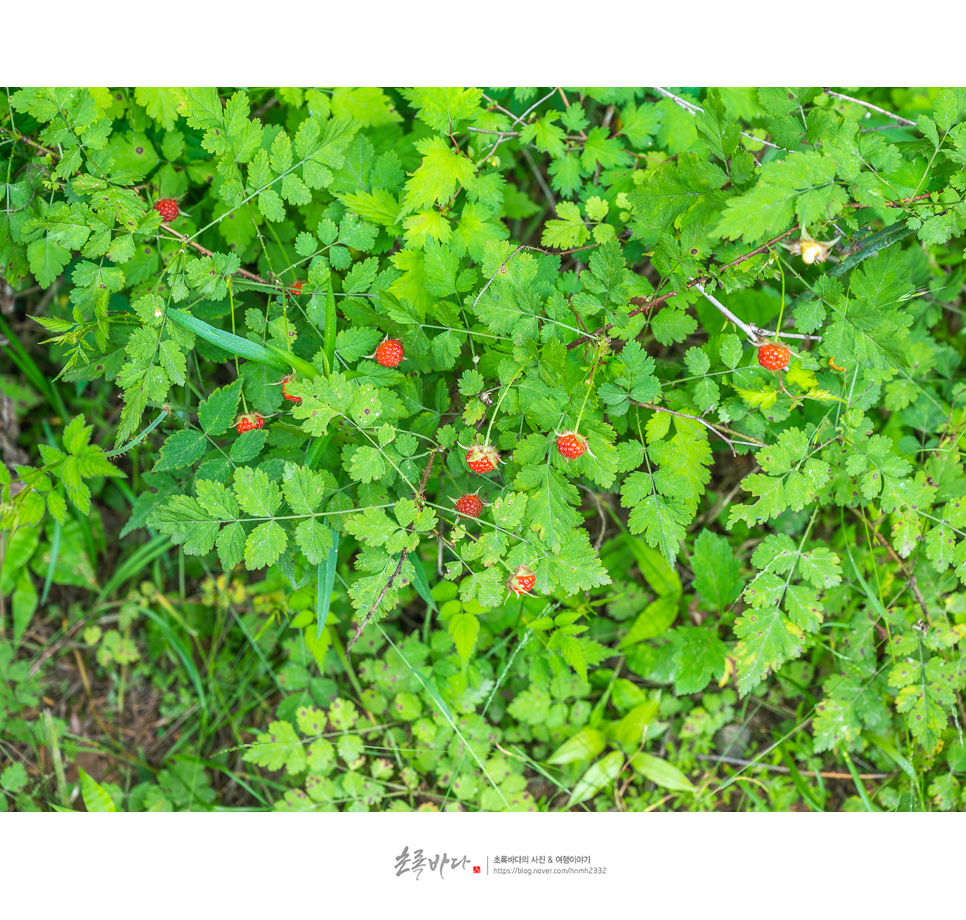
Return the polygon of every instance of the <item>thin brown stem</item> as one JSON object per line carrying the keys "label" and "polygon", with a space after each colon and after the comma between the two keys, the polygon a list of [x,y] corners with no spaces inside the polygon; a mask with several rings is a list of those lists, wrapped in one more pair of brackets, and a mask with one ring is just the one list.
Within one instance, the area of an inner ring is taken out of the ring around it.
{"label": "thin brown stem", "polygon": [[890,201],[874,204],[870,204],[851,202],[846,204],[845,207],[856,209],[881,207],[892,208],[902,207],[907,204],[928,199],[931,197],[930,192],[912,196],[895,201]]}
{"label": "thin brown stem", "polygon": [[[797,224],[784,232],[722,266],[720,271],[726,271],[770,249],[775,244],[800,229]],[[640,298],[632,298],[630,302],[638,305],[626,315],[630,317],[662,304],[679,293],[675,290],[646,301]],[[593,333],[582,336],[567,345],[568,350],[576,347],[585,342],[607,333],[613,328],[613,324],[608,324]],[[712,279],[707,275],[702,275],[688,282],[685,290],[707,282]]]}
{"label": "thin brown stem", "polygon": [[[696,421],[718,436],[728,444],[734,456],[738,455],[733,445],[766,447],[767,445],[759,440],[725,426],[715,425],[697,416],[691,415],[653,404],[644,402],[633,402],[634,405],[675,416]],[[727,437],[727,435],[733,435],[735,439]],[[740,438],[745,440],[736,440]]]}
{"label": "thin brown stem", "polygon": [[[161,227],[170,237],[190,246],[197,251],[206,256],[213,256],[212,252],[200,244],[165,225]],[[244,269],[239,268],[234,274],[238,275],[254,282],[262,284],[268,287],[273,287],[272,283],[267,281],[259,276]]]}
{"label": "thin brown stem", "polygon": [[904,575],[913,593],[927,623],[931,625],[932,621],[924,598],[918,586],[914,572],[910,571],[892,546],[875,526],[858,509],[852,508],[852,512],[866,527],[872,533],[876,540],[888,553],[890,557]]}
{"label": "thin brown stem", "polygon": [[[779,765],[775,765],[738,758],[719,755],[697,755],[698,759],[723,763],[739,766],[770,770],[774,772],[789,773],[789,768]],[[853,780],[853,774],[830,771],[819,771],[799,770],[802,775],[814,777],[820,776],[827,779],[846,780]],[[891,778],[896,774],[886,773],[869,773],[865,774],[858,774],[858,778],[864,781],[886,780]]]}
{"label": "thin brown stem", "polygon": [[60,155],[55,151],[44,146],[24,135],[15,129],[4,129],[9,132],[12,136],[19,140],[49,156],[59,159]]}

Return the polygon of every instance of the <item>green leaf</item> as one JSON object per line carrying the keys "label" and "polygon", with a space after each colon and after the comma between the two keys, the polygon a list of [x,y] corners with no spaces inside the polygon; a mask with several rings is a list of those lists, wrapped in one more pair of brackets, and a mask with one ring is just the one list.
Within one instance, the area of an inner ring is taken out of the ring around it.
{"label": "green leaf", "polygon": [[680,695],[702,692],[712,678],[722,678],[726,672],[726,662],[729,648],[716,636],[714,627],[679,627],[674,634],[678,641],[673,660],[675,693]]}
{"label": "green leaf", "polygon": [[559,747],[547,760],[547,764],[562,765],[577,762],[588,762],[597,756],[605,748],[605,738],[602,732],[596,729],[585,727],[572,736]]}
{"label": "green leaf", "polygon": [[254,361],[273,368],[284,373],[289,370],[290,365],[271,350],[259,344],[216,328],[205,322],[178,309],[167,307],[166,316],[185,329],[232,355]]}
{"label": "green leaf", "polygon": [[332,531],[325,525],[315,518],[301,521],[297,526],[295,540],[311,565],[320,565],[328,558],[332,545]]}
{"label": "green leaf", "polygon": [[243,759],[247,762],[256,764],[270,770],[284,769],[289,774],[298,774],[306,768],[306,754],[304,745],[289,722],[277,721],[270,723],[268,733],[259,733],[254,744],[243,752]]}
{"label": "green leaf", "polygon": [[167,437],[152,471],[157,472],[178,469],[194,464],[203,456],[207,449],[207,441],[204,432],[184,429]]}
{"label": "green leaf", "polygon": [[826,221],[837,216],[849,200],[845,190],[835,184],[836,162],[830,157],[814,151],[799,152],[795,150],[782,160],[774,160],[761,167],[759,180],[750,191],[729,199],[715,232],[720,236],[754,242],[781,232],[795,219],[807,226],[820,220]]}
{"label": "green leaf", "polygon": [[743,583],[738,576],[739,562],[734,556],[726,539],[705,529],[699,535],[694,544],[694,553],[690,561],[695,577],[694,587],[701,601],[720,613],[724,613],[738,597],[743,589]]}
{"label": "green leaf", "polygon": [[257,526],[249,535],[245,543],[245,565],[250,570],[256,570],[275,563],[286,547],[288,540],[286,533],[279,523],[275,521],[268,521]]}
{"label": "green leaf", "polygon": [[548,220],[545,225],[540,245],[561,249],[567,249],[582,245],[589,239],[590,233],[576,204],[571,202],[560,202],[556,209],[558,219]]}
{"label": "green leaf", "polygon": [[212,550],[219,530],[219,523],[212,521],[198,502],[188,496],[178,495],[170,498],[150,515],[147,524],[162,533],[170,536],[175,545],[183,545],[184,552],[189,555],[204,555]]}
{"label": "green leaf", "polygon": [[587,769],[572,791],[567,803],[567,809],[571,808],[592,798],[603,789],[608,788],[616,778],[619,773],[624,762],[624,755],[618,751],[613,751]]}
{"label": "green leaf", "polygon": [[620,647],[625,648],[645,640],[659,635],[668,629],[678,615],[678,598],[673,595],[667,595],[654,601],[638,616],[627,635],[621,642]]}
{"label": "green leaf", "polygon": [[252,515],[271,517],[276,513],[281,503],[282,498],[278,485],[270,480],[265,470],[242,467],[235,470],[233,484],[238,503],[242,510]]}
{"label": "green leaf", "polygon": [[481,89],[452,87],[407,89],[403,91],[404,96],[417,108],[419,118],[437,132],[452,133],[460,121],[475,116],[479,109],[482,93]]}
{"label": "green leaf", "polygon": [[56,280],[70,261],[71,255],[69,251],[51,240],[50,235],[30,243],[27,248],[27,254],[31,270],[41,287],[47,288]]}
{"label": "green leaf", "polygon": [[675,792],[693,793],[697,792],[696,787],[690,782],[682,771],[666,760],[641,751],[631,759],[631,766],[639,773],[647,779],[662,787]]}
{"label": "green leaf", "polygon": [[116,812],[117,809],[111,797],[105,789],[86,773],[83,768],[79,768],[79,774],[81,785],[81,791],[85,806],[88,812]]}
{"label": "green leaf", "polygon": [[479,631],[479,619],[472,613],[461,612],[453,615],[450,619],[448,625],[448,631],[454,641],[458,653],[464,661],[468,661],[474,649]]}
{"label": "green leaf", "polygon": [[326,624],[330,607],[338,558],[339,535],[338,531],[331,531],[331,544],[327,558],[318,565],[317,580],[317,638],[321,637]]}
{"label": "green leaf", "polygon": [[691,521],[691,515],[682,503],[651,491],[653,487],[652,477],[645,473],[639,472],[626,477],[621,489],[621,504],[632,509],[628,521],[628,526],[632,533],[643,533],[647,544],[653,548],[658,548],[669,563],[673,563],[679,550],[679,543],[686,538],[685,525]]}
{"label": "green leaf", "polygon": [[422,162],[407,182],[406,206],[411,212],[439,203],[444,203],[454,195],[458,184],[465,189],[475,177],[476,169],[472,161],[456,152],[444,139],[435,136],[416,141],[414,146],[423,157]]}
{"label": "green leaf", "polygon": [[735,649],[735,656],[737,663],[739,693],[745,695],[765,678],[770,670],[776,670],[788,660],[798,657],[803,652],[802,631],[780,613],[776,606],[770,609],[760,608],[748,611],[735,622],[734,631],[740,640]]}

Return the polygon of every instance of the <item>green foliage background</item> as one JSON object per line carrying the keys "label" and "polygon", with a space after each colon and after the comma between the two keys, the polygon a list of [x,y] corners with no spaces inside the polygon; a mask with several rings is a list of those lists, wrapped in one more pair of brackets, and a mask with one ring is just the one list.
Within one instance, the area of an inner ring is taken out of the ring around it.
{"label": "green foliage background", "polygon": [[[89,810],[250,806],[289,809],[961,809],[966,528],[961,312],[966,178],[966,91],[933,89],[725,88],[20,89],[0,98],[0,136],[7,164],[0,228],[0,272],[6,285],[4,391],[25,429],[3,472],[4,586],[10,609],[0,641],[3,786],[15,807],[68,806],[79,792]],[[42,665],[82,628],[87,663],[118,717],[134,686],[160,694],[162,717],[192,727],[153,756],[128,750],[108,780],[78,769],[73,794],[62,765],[101,742],[40,705]],[[755,347],[779,335],[792,354],[784,374],[759,367]],[[497,470],[481,477],[466,467],[466,449],[487,442],[501,453]],[[589,450],[576,461],[559,456],[554,439],[568,429],[587,437]],[[505,581],[520,564],[537,573],[533,597],[515,597]],[[397,370],[371,360],[385,337],[402,341],[406,357]],[[452,502],[476,490],[488,505],[478,521],[458,518]],[[238,435],[236,417],[259,412],[266,427]],[[154,201],[176,198],[181,214],[163,225]]]}

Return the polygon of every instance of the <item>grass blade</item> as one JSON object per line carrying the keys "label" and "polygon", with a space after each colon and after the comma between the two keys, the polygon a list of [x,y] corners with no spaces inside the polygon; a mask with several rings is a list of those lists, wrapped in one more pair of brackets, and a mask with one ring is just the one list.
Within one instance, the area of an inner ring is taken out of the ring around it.
{"label": "grass blade", "polygon": [[843,748],[841,752],[852,777],[860,798],[866,811],[870,813],[874,811],[865,787],[863,782],[849,754]]}
{"label": "grass blade", "polygon": [[328,617],[334,585],[334,581],[338,558],[339,533],[330,528],[332,541],[327,558],[318,564],[317,593],[317,633],[316,638],[320,639]]}
{"label": "grass blade", "polygon": [[323,350],[329,374],[335,369],[335,348],[337,329],[337,315],[335,298],[331,278],[328,282],[326,302],[324,334],[324,346]]}
{"label": "grass blade", "polygon": [[823,804],[819,802],[799,771],[793,760],[782,745],[780,750],[782,758],[789,770],[790,775],[796,788],[809,808],[817,812],[824,812],[824,808]]}
{"label": "grass blade", "polygon": [[165,315],[178,325],[210,343],[236,357],[244,358],[273,368],[284,373],[290,369],[291,365],[264,346],[223,330],[218,329],[199,319],[176,308],[168,307]]}

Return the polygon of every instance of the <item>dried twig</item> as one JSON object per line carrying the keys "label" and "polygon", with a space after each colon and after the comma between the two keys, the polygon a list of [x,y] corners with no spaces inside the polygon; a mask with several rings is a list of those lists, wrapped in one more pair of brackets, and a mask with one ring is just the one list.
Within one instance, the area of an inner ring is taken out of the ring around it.
{"label": "dried twig", "polygon": [[[721,271],[730,269],[770,249],[775,243],[779,242],[799,229],[797,224],[784,232],[722,266]],[[628,317],[633,316],[662,304],[672,297],[677,296],[679,292],[675,290],[649,300],[644,300],[640,298],[632,298],[630,302],[639,305],[634,309],[628,312]],[[577,347],[584,342],[589,341],[607,333],[613,328],[613,324],[607,324],[600,329],[580,337],[567,345],[568,350]],[[702,275],[688,282],[684,290],[706,283],[712,279],[707,275]]]}
{"label": "dried twig", "polygon": [[830,87],[823,87],[823,92],[827,95],[858,104],[866,108],[884,115],[895,121],[900,125],[916,127],[916,122],[904,118],[871,103],[847,95],[832,91]]}
{"label": "dried twig", "polygon": [[[398,564],[372,606],[364,617],[360,625],[346,646],[346,655],[350,651],[365,629],[378,609],[384,598],[402,571],[403,565],[408,554],[408,550],[405,546],[401,551]],[[419,507],[423,507],[425,489],[433,466],[434,460],[439,448],[430,451],[428,462],[413,498]],[[407,529],[407,533],[412,533],[416,522],[412,522]]]}
{"label": "dried twig", "polygon": [[888,208],[900,208],[907,204],[929,199],[932,193],[925,193],[897,200],[871,204],[855,202],[848,202],[845,207],[856,209],[873,208],[883,207]]}
{"label": "dried twig", "polygon": [[927,623],[932,623],[932,619],[923,596],[918,586],[914,572],[910,571],[889,542],[878,529],[877,525],[873,525],[859,509],[851,508],[852,513],[860,520],[873,535],[878,543],[886,550],[893,561],[904,575],[914,595]]}
{"label": "dried twig", "polygon": [[[659,94],[674,101],[677,105],[693,116],[698,113],[703,113],[704,109],[696,104],[691,103],[660,87],[652,87],[653,90]],[[766,140],[757,137],[752,134],[742,131],[741,134],[746,138],[774,149],[784,149],[777,145]]]}
{"label": "dried twig", "polygon": [[[594,243],[568,250],[556,252],[529,245],[521,244],[503,260],[476,297],[469,311],[474,312],[480,299],[495,279],[498,274],[503,273],[506,265],[520,252],[524,250],[535,251],[549,255],[559,256],[570,255],[577,252],[598,247],[600,243]],[[580,341],[596,337],[600,332],[582,337]]]}
{"label": "dried twig", "polygon": [[[785,766],[768,764],[758,761],[752,761],[734,757],[718,755],[697,755],[697,759],[720,762],[732,765],[768,770],[787,774],[791,771]],[[825,779],[848,780],[853,780],[852,773],[820,771],[799,770],[802,775],[813,777],[820,776]],[[870,774],[858,774],[858,778],[864,781],[883,780],[892,778],[895,774],[889,773],[874,773]]]}
{"label": "dried twig", "polygon": [[761,340],[754,326],[746,323],[734,314],[718,300],[706,292],[702,284],[695,284],[695,288],[717,309],[730,321],[736,325],[744,331],[748,337],[749,341],[754,345],[760,344]]}
{"label": "dried twig", "polygon": [[767,330],[756,326],[752,326],[759,335],[767,337],[774,337],[778,336],[785,338],[797,339],[807,341],[821,341],[822,337],[817,335],[803,334]]}
{"label": "dried twig", "polygon": [[[198,243],[184,235],[179,233],[166,225],[163,225],[161,229],[165,231],[170,237],[190,246],[197,251],[206,256],[213,256],[212,252]],[[272,283],[267,281],[259,276],[244,269],[239,268],[234,274],[239,275],[252,281],[269,287],[273,287]]]}
{"label": "dried twig", "polygon": [[[750,436],[721,425],[715,425],[700,417],[683,413],[661,406],[644,402],[634,402],[634,405],[675,416],[696,421],[718,436],[728,444],[733,455],[737,456],[734,445],[766,447],[765,443]],[[725,433],[735,436],[735,439],[727,437]],[[745,438],[749,440],[737,440],[737,438]]]}

